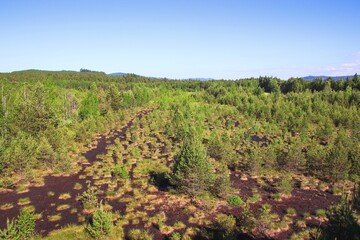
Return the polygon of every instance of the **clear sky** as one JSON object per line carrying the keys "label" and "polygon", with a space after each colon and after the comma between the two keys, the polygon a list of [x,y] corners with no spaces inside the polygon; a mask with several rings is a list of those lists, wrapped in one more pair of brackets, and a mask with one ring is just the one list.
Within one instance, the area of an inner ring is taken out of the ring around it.
{"label": "clear sky", "polygon": [[203,77],[233,79],[263,75],[276,76],[285,79],[294,76],[317,75],[352,75],[360,70],[360,0],[201,0],[130,0],[126,1],[96,0],[2,0],[0,4],[0,72],[30,69],[59,70],[78,70],[84,68],[110,73],[115,72],[128,72],[147,76],[177,78]]}

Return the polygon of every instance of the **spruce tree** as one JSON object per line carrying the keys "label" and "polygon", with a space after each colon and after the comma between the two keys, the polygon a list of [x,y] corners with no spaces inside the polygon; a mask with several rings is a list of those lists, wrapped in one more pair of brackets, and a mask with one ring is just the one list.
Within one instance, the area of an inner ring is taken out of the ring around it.
{"label": "spruce tree", "polygon": [[199,138],[195,137],[194,134],[188,134],[184,141],[183,145],[180,151],[176,156],[174,160],[175,162],[173,169],[173,173],[171,179],[171,183],[179,190],[188,194],[192,197],[194,197],[200,193],[206,191],[210,190],[214,182],[214,175],[211,164],[204,148]]}

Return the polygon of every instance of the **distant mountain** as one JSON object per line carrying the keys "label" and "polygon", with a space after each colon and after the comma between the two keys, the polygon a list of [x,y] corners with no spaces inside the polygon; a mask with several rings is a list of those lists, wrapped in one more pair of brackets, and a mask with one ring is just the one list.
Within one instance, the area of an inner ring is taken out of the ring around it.
{"label": "distant mountain", "polygon": [[[212,78],[205,78],[197,77],[195,78],[191,78],[181,79],[184,80],[193,80],[202,81],[215,80]],[[111,73],[107,75],[114,76],[121,76],[128,75],[131,73],[117,72],[115,73]],[[148,77],[150,78],[159,78],[157,77]],[[137,75],[135,74],[133,75],[139,76],[141,75]],[[147,77],[148,76],[141,76],[143,77]],[[167,77],[166,79],[168,79]]]}
{"label": "distant mountain", "polygon": [[193,80],[204,81],[215,80],[212,78],[189,78],[189,80]]}
{"label": "distant mountain", "polygon": [[331,78],[336,81],[341,79],[346,80],[347,77],[351,78],[350,79],[354,77],[352,76],[307,76],[302,78],[305,80],[312,81],[315,79],[320,79],[325,80],[329,78]]}
{"label": "distant mountain", "polygon": [[116,76],[121,76],[128,75],[128,73],[118,72],[114,73],[111,73],[107,75]]}

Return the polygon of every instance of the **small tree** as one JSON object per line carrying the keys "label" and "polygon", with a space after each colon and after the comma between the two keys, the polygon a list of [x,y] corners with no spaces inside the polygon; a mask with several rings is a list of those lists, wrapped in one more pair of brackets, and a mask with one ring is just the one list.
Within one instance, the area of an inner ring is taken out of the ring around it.
{"label": "small tree", "polygon": [[210,190],[211,187],[214,181],[214,175],[212,171],[212,167],[208,158],[205,150],[200,140],[193,135],[194,134],[189,134],[185,140],[180,152],[176,155],[174,160],[175,162],[173,169],[173,173],[171,177],[171,183],[178,189],[188,194],[192,197],[194,197],[201,192]]}
{"label": "small tree", "polygon": [[30,212],[22,208],[18,217],[15,219],[9,220],[8,218],[7,221],[6,228],[2,230],[0,228],[0,239],[10,239],[25,240],[29,239],[34,235],[35,229],[35,219],[33,213]]}
{"label": "small tree", "polygon": [[96,188],[92,186],[88,185],[88,189],[82,193],[80,197],[80,201],[82,202],[84,208],[87,209],[91,209],[95,208],[98,202],[97,196],[96,193]]}
{"label": "small tree", "polygon": [[322,234],[324,239],[360,239],[360,227],[356,219],[349,203],[346,198],[343,198],[339,205],[332,207],[328,210],[326,214],[329,221],[325,228],[322,229]]}
{"label": "small tree", "polygon": [[35,230],[35,220],[34,215],[30,212],[24,209],[21,209],[17,221],[17,226],[18,234],[20,239],[30,239],[33,234],[34,234]]}
{"label": "small tree", "polygon": [[89,220],[88,224],[86,227],[86,229],[90,235],[94,238],[98,238],[105,235],[109,235],[111,232],[113,228],[112,217],[112,213],[110,212],[104,211],[103,207],[100,203],[100,207],[96,209],[96,210],[92,216]]}

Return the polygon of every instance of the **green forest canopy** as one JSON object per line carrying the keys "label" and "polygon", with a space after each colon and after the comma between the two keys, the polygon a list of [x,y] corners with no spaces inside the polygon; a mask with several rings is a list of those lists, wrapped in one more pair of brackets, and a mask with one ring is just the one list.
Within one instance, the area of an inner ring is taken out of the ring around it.
{"label": "green forest canopy", "polygon": [[[101,72],[83,71],[79,72],[63,71],[59,72],[31,70],[9,73],[0,73],[1,104],[0,109],[0,172],[4,177],[0,182],[2,186],[7,184],[5,179],[16,174],[24,178],[31,178],[34,169],[48,169],[59,172],[70,171],[73,163],[69,153],[76,152],[77,143],[90,142],[93,134],[113,128],[116,121],[124,117],[127,110],[143,106],[150,106],[158,111],[167,112],[167,120],[166,133],[170,136],[174,135],[181,140],[189,127],[195,129],[197,135],[205,144],[207,154],[232,169],[238,169],[255,173],[268,170],[291,171],[307,174],[332,182],[342,179],[358,179],[360,172],[360,111],[360,80],[358,76],[338,81],[316,79],[310,82],[299,78],[293,78],[286,81],[270,77],[263,77],[230,81],[221,80],[215,81],[173,80],[142,77],[132,74],[121,76],[109,76]],[[213,125],[209,136],[202,125],[206,121]],[[220,127],[222,121],[226,122],[226,129]]]}

